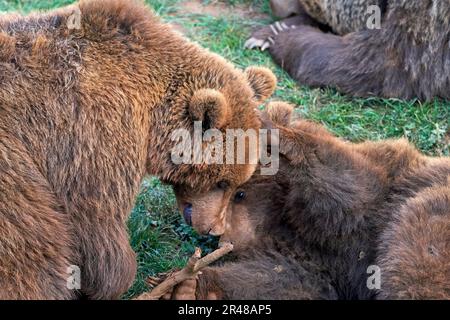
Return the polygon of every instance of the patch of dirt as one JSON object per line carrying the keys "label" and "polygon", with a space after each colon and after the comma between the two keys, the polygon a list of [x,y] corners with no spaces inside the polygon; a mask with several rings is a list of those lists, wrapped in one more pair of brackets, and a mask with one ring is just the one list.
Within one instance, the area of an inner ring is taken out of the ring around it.
{"label": "patch of dirt", "polygon": [[188,34],[188,30],[187,30],[180,24],[175,22],[171,22],[171,25],[173,29],[181,33],[182,34],[186,35]]}
{"label": "patch of dirt", "polygon": [[268,15],[263,14],[257,10],[259,9],[253,7],[249,5],[237,5],[233,6],[217,1],[212,1],[211,3],[207,4],[200,0],[189,0],[179,4],[179,8],[178,12],[192,14],[209,15],[215,17],[219,17],[225,15],[229,16],[233,15],[245,18],[268,18]]}

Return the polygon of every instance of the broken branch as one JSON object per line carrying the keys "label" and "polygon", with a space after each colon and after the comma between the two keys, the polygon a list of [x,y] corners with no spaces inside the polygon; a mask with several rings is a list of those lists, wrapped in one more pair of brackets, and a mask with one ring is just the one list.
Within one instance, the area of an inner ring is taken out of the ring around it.
{"label": "broken branch", "polygon": [[205,257],[201,258],[201,248],[196,248],[194,255],[189,260],[186,266],[181,270],[172,274],[149,293],[145,293],[134,299],[137,300],[158,300],[177,285],[185,281],[195,279],[201,270],[229,253],[233,250],[233,245],[230,243],[226,243],[221,247]]}

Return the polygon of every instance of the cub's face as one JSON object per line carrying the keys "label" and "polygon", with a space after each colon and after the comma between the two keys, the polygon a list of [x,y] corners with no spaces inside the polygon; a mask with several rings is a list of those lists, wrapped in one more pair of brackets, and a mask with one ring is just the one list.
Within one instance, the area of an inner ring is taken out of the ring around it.
{"label": "cub's face", "polygon": [[198,233],[220,236],[220,242],[231,242],[236,250],[241,250],[262,237],[267,233],[265,229],[270,225],[271,221],[281,209],[284,203],[283,198],[286,191],[280,180],[280,176],[262,176],[256,173],[248,182],[241,186],[232,188],[221,184],[206,194],[191,194],[186,190],[175,188],[178,203],[185,219]]}
{"label": "cub's face", "polygon": [[227,182],[223,181],[218,184],[206,193],[195,193],[192,189],[181,186],[175,186],[174,189],[179,208],[187,224],[191,225],[199,234],[219,236],[224,234],[226,227],[228,213],[234,201],[239,200],[243,195],[238,187]]}
{"label": "cub's face", "polygon": [[228,207],[225,230],[219,242],[231,242],[234,246],[235,251],[244,249],[265,236],[266,227],[270,225],[271,217],[273,217],[278,202],[276,199],[279,195],[277,182],[275,177],[269,176],[262,176],[255,174],[249,181],[238,189]]}

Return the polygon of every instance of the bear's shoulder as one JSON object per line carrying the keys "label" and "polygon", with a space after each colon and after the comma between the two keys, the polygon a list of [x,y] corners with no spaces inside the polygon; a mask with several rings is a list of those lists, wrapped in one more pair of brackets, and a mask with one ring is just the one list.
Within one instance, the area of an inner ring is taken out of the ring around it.
{"label": "bear's shoulder", "polygon": [[49,33],[68,37],[72,34],[79,38],[86,38],[92,40],[103,40],[131,35],[143,42],[147,39],[158,39],[158,35],[167,35],[172,28],[168,25],[161,22],[152,9],[141,1],[133,0],[86,0],[79,3],[46,12],[35,12],[25,16],[15,13],[0,15],[0,35],[5,34],[17,38],[25,38],[36,34]]}

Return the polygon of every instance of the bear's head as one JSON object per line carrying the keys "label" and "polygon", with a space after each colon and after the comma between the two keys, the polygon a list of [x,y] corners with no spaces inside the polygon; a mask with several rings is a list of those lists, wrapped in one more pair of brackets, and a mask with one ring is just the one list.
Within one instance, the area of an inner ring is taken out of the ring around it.
{"label": "bear's head", "polygon": [[[235,189],[247,181],[253,174],[258,164],[259,156],[259,131],[261,124],[258,114],[258,107],[275,92],[276,78],[270,70],[260,67],[251,67],[242,72],[227,65],[215,71],[214,75],[196,74],[190,76],[196,81],[185,86],[191,88],[185,91],[183,96],[178,95],[171,103],[179,108],[167,122],[167,126],[162,125],[163,129],[153,134],[155,141],[149,142],[158,145],[153,150],[168,150],[168,155],[159,156],[158,161],[148,161],[154,168],[148,172],[156,172],[163,182],[173,185],[177,191],[180,207],[188,222],[192,219],[192,223],[200,233],[222,234],[224,229],[223,225],[226,206],[232,197]],[[200,222],[198,213],[202,207],[209,207],[209,215],[204,215]],[[167,130],[171,135],[161,136]],[[194,201],[195,195],[202,195]],[[206,77],[206,81],[198,81]],[[171,129],[166,130],[170,123]],[[167,141],[171,141],[169,148]]]}
{"label": "bear's head", "polygon": [[[234,243],[249,241],[254,238],[256,227],[263,216],[272,212],[275,206],[280,206],[277,200],[283,193],[280,186],[284,180],[284,173],[280,172],[274,176],[266,176],[256,173],[249,182],[245,183],[250,177],[242,175],[233,181],[221,181],[205,192],[181,185],[173,185],[179,207],[187,223],[191,225],[201,234],[222,235]],[[279,102],[272,102],[261,116],[265,127],[270,128],[273,124],[286,125],[290,123],[293,108],[287,104]],[[285,160],[279,158],[280,163]],[[254,170],[248,170],[253,174]]]}
{"label": "bear's head", "polygon": [[[280,173],[275,176],[269,176],[261,175],[258,168],[251,179],[239,187],[226,189],[216,188],[204,194],[190,194],[185,190],[175,187],[175,191],[180,209],[184,211],[183,213],[185,220],[195,228],[199,233],[204,234],[221,235],[221,241],[230,242],[235,246],[235,249],[241,249],[263,236],[263,229],[272,214],[281,210],[283,203],[281,200],[286,192],[282,187],[284,179]],[[222,204],[225,193],[229,193],[232,195],[227,197],[228,203]],[[221,215],[217,215],[216,207],[220,207]],[[186,208],[186,203],[190,206]]]}
{"label": "bear's head", "polygon": [[289,185],[289,180],[282,170],[274,176],[261,175],[258,169],[249,181],[237,189],[236,193],[228,205],[225,230],[220,238],[220,242],[228,242],[233,244],[235,252],[241,251],[270,242],[280,223],[280,219],[285,203],[285,199]]}

